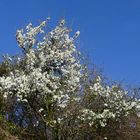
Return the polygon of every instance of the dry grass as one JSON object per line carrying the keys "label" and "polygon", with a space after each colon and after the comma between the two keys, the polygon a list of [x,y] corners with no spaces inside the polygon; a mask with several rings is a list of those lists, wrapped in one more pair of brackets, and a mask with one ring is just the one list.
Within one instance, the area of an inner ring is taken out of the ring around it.
{"label": "dry grass", "polygon": [[8,132],[4,130],[1,128],[0,129],[0,140],[19,140],[17,137],[13,136]]}

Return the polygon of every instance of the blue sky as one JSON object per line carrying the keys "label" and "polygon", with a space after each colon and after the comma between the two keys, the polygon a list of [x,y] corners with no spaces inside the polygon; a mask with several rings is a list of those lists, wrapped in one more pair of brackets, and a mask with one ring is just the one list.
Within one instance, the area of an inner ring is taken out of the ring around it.
{"label": "blue sky", "polygon": [[102,68],[104,74],[113,80],[122,81],[127,84],[140,85],[140,0],[1,0],[0,3],[0,53],[3,54],[3,53],[16,54],[20,51],[16,43],[15,36],[16,29],[23,27],[29,22],[32,22],[36,24],[45,19],[49,16],[51,17],[50,25],[53,26],[62,18],[65,18],[67,22],[67,25],[73,28],[73,31],[80,30],[81,32],[78,45],[82,52],[88,55],[91,61],[95,63],[98,67]]}

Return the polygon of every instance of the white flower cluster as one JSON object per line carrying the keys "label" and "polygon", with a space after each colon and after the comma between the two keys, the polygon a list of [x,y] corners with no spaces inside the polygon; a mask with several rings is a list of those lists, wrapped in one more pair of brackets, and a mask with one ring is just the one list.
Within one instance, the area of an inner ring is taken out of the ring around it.
{"label": "white flower cluster", "polygon": [[104,127],[108,124],[107,123],[106,121],[111,118],[115,119],[113,118],[115,118],[115,114],[114,113],[109,111],[108,109],[104,109],[102,113],[96,113],[93,111],[89,109],[83,109],[82,111],[82,115],[79,117],[78,118],[85,122],[89,122],[88,123],[91,127],[92,125],[96,126],[97,122],[103,127]]}
{"label": "white flower cluster", "polygon": [[[67,105],[72,101],[76,102],[79,105],[82,101],[82,97],[75,96],[78,90],[81,86],[81,78],[83,77],[82,72],[83,68],[80,62],[79,55],[74,44],[74,40],[79,36],[80,32],[78,30],[72,38],[69,34],[70,30],[64,26],[65,22],[64,20],[61,20],[58,26],[55,27],[55,29],[46,34],[44,34],[42,38],[38,35],[41,33],[46,33],[44,28],[47,22],[48,21],[43,21],[39,26],[33,27],[31,23],[26,27],[25,31],[22,29],[17,31],[17,36],[16,34],[17,41],[20,47],[24,50],[24,54],[23,58],[18,58],[16,64],[22,66],[22,68],[15,67],[15,70],[11,71],[8,76],[0,77],[0,91],[5,98],[15,95],[20,102],[28,103],[31,97],[34,96],[38,99],[35,100],[40,102],[36,111],[44,116],[48,113],[42,102],[50,102],[46,100],[51,100],[54,104],[57,109],[61,111],[66,109]],[[136,99],[132,101],[127,95],[127,91],[122,89],[117,86],[107,86],[102,84],[102,79],[98,76],[93,85],[89,85],[89,89],[90,95],[94,97],[93,99],[90,97],[93,106],[88,107],[80,104],[80,115],[75,117],[84,123],[88,123],[90,127],[98,125],[105,127],[109,119],[119,120],[120,117],[124,116],[128,116],[133,109],[137,111],[139,116],[140,108],[140,101]],[[59,114],[56,120],[49,120],[55,122],[62,122],[63,116],[67,116],[67,110],[65,115]],[[94,101],[95,103],[100,103],[99,109],[94,106]],[[12,59],[8,56],[7,62],[11,63]]]}
{"label": "white flower cluster", "polygon": [[80,62],[81,61],[77,59],[78,55],[78,51],[77,53],[74,43],[74,39],[80,34],[79,30],[74,37],[70,37],[69,34],[70,30],[64,26],[65,21],[63,19],[57,27],[53,30],[46,34],[44,34],[43,39],[39,39],[38,35],[43,32],[46,32],[42,29],[46,26],[46,21],[43,21],[38,27],[33,27],[31,23],[27,26],[25,31],[22,29],[17,31],[17,35],[16,36],[19,46],[25,50],[24,58],[17,62],[18,64],[24,62],[24,69],[20,70],[16,69],[10,73],[8,77],[0,77],[0,90],[4,95],[7,99],[8,96],[13,94],[17,96],[18,100],[21,101],[28,102],[29,97],[34,94],[37,94],[37,97],[41,96],[46,98],[51,95],[53,101],[55,101],[58,105],[58,107],[64,108],[69,99],[71,95],[76,93],[76,91],[80,86],[81,71],[82,69]]}
{"label": "white flower cluster", "polygon": [[[107,120],[112,119],[116,120],[118,122],[121,117],[125,117],[127,116],[133,111],[139,112],[140,110],[140,101],[136,99],[132,101],[127,94],[127,91],[123,90],[118,86],[103,86],[101,82],[102,82],[101,78],[98,76],[93,85],[90,85],[89,90],[90,88],[90,94],[91,96],[94,95],[94,99],[93,99],[92,103],[97,102],[99,102],[102,107],[102,108],[99,109],[99,111],[94,111],[94,106],[92,107],[93,109],[84,109],[80,111],[82,111],[82,115],[79,118],[83,121],[87,122],[90,126],[93,125],[97,124],[97,122],[103,127],[105,127],[107,124]],[[100,102],[99,100],[100,98]]]}
{"label": "white flower cluster", "polygon": [[[34,46],[36,42],[36,38],[39,33],[44,33],[43,29],[42,31],[42,27],[43,27],[45,26],[47,21],[43,21],[40,25],[36,27],[32,27],[32,23],[29,23],[26,27],[26,32],[25,34],[23,29],[19,30],[17,30],[16,37],[18,43],[21,48],[30,47],[30,48]],[[46,19],[49,20],[49,19],[50,18]]]}

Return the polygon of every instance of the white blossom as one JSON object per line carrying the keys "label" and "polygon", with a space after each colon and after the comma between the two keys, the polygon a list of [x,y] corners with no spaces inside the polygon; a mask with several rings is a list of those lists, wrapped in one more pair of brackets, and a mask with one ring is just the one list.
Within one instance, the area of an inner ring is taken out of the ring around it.
{"label": "white blossom", "polygon": [[[82,76],[82,67],[80,63],[80,59],[77,59],[78,53],[74,44],[74,40],[80,33],[80,31],[76,32],[75,37],[70,37],[70,30],[64,25],[66,20],[61,20],[58,26],[57,26],[51,31],[45,34],[45,26],[49,19],[46,21],[41,22],[39,26],[34,27],[31,22],[23,29],[17,30],[16,37],[19,47],[23,49],[24,53],[23,57],[19,57],[16,63],[23,66],[25,68],[20,70],[16,69],[10,73],[11,74],[5,77],[0,77],[0,89],[3,93],[5,98],[13,94],[16,95],[18,102],[24,102],[28,103],[28,99],[32,96],[36,96],[37,99],[45,98],[52,101],[56,107],[62,109],[66,107],[72,97],[71,95],[75,95],[76,95],[76,91],[80,88],[80,80]],[[43,106],[39,105],[38,112],[43,113],[48,113],[43,110]],[[74,96],[73,96],[73,100],[79,100]],[[42,36],[38,36],[43,32]],[[22,63],[24,60],[24,66]]]}

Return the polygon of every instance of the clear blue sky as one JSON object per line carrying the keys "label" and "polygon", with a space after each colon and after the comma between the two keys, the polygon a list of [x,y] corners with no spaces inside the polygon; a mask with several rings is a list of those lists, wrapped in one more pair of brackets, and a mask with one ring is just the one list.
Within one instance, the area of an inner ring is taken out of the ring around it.
{"label": "clear blue sky", "polygon": [[126,83],[136,85],[140,85],[140,0],[1,0],[0,3],[0,54],[6,53],[15,54],[19,52],[19,50],[16,43],[15,36],[16,29],[23,27],[29,22],[37,23],[42,20],[46,19],[46,17],[50,16],[51,20],[50,24],[54,26],[58,20],[64,17],[67,21],[67,24],[72,27],[74,31],[79,30],[81,31],[79,42],[80,49],[87,54],[88,54],[91,61],[103,69],[104,74],[113,79],[113,80],[122,81]]}

